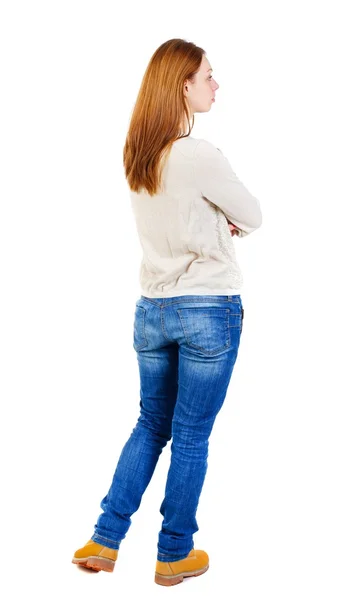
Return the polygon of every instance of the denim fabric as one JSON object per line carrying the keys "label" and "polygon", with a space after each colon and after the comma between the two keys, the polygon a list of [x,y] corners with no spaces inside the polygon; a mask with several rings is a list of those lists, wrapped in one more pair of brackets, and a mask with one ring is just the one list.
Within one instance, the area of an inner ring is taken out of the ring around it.
{"label": "denim fabric", "polygon": [[166,483],[165,494],[160,510],[163,518],[157,546],[157,559],[166,562],[184,559],[193,547],[193,534],[198,531],[196,512],[207,469],[208,442],[215,419],[224,401],[239,349],[244,313],[240,295],[189,295],[169,298],[148,298],[143,296],[136,302],[133,332],[133,346],[137,354],[140,377],[140,413],[136,426],[121,452],[109,491],[101,502],[102,513],[98,518],[92,540],[117,550],[130,527],[132,514],[138,509],[144,492],[151,478],[162,450],[171,438],[171,461]]}

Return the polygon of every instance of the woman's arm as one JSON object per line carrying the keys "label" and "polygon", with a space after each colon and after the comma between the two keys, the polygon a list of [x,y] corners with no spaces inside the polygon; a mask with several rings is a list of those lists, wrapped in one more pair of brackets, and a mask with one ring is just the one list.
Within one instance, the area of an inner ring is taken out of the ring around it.
{"label": "woman's arm", "polygon": [[239,179],[232,169],[227,159],[220,150],[210,143],[205,140],[200,140],[196,146],[194,158],[195,179],[197,187],[202,195],[222,210],[228,221],[232,223],[239,232],[234,234],[242,237],[254,231],[262,225],[262,216],[259,202],[257,198],[252,195]]}

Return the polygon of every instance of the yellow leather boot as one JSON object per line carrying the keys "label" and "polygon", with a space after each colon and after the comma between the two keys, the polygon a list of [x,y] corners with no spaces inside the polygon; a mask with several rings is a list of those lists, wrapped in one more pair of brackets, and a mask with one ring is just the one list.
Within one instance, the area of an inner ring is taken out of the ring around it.
{"label": "yellow leather boot", "polygon": [[72,563],[97,571],[102,571],[112,572],[114,568],[118,553],[118,551],[99,544],[91,540],[89,540],[82,548],[76,551],[72,560]]}
{"label": "yellow leather boot", "polygon": [[198,576],[206,572],[209,567],[209,557],[205,551],[192,549],[188,556],[186,558],[172,562],[164,562],[156,561],[155,582],[158,584],[166,586],[171,586],[182,582],[185,577]]}

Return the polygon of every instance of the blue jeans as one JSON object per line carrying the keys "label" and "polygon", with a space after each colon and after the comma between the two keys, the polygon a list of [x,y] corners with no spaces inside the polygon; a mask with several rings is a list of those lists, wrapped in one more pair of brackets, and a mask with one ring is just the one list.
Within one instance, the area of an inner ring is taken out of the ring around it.
{"label": "blue jeans", "polygon": [[92,540],[108,547],[118,549],[130,526],[132,514],[137,510],[151,478],[162,450],[171,438],[171,459],[163,501],[160,509],[163,519],[157,545],[157,559],[165,562],[179,560],[186,557],[193,547],[193,534],[198,530],[196,512],[207,469],[208,446],[210,434],[216,417],[223,404],[236,360],[241,336],[244,312],[240,295],[191,295],[168,298],[148,298],[142,295],[136,303],[132,345],[137,353],[140,377],[140,414],[136,425],[122,450],[109,491],[100,504],[103,511],[97,522]]}

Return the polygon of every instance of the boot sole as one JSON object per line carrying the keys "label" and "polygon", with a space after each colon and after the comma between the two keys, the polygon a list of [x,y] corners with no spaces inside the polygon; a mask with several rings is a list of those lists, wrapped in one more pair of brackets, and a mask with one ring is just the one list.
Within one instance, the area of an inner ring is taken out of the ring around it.
{"label": "boot sole", "polygon": [[110,559],[93,556],[82,558],[73,558],[71,563],[96,571],[100,571],[102,570],[108,572],[113,572],[115,564],[115,561]]}
{"label": "boot sole", "polygon": [[202,575],[208,570],[209,566],[208,564],[207,566],[203,568],[196,571],[190,572],[183,572],[179,574],[169,576],[167,575],[161,575],[155,572],[155,583],[165,586],[170,586],[178,584],[182,582],[184,578],[192,577],[196,577]]}

